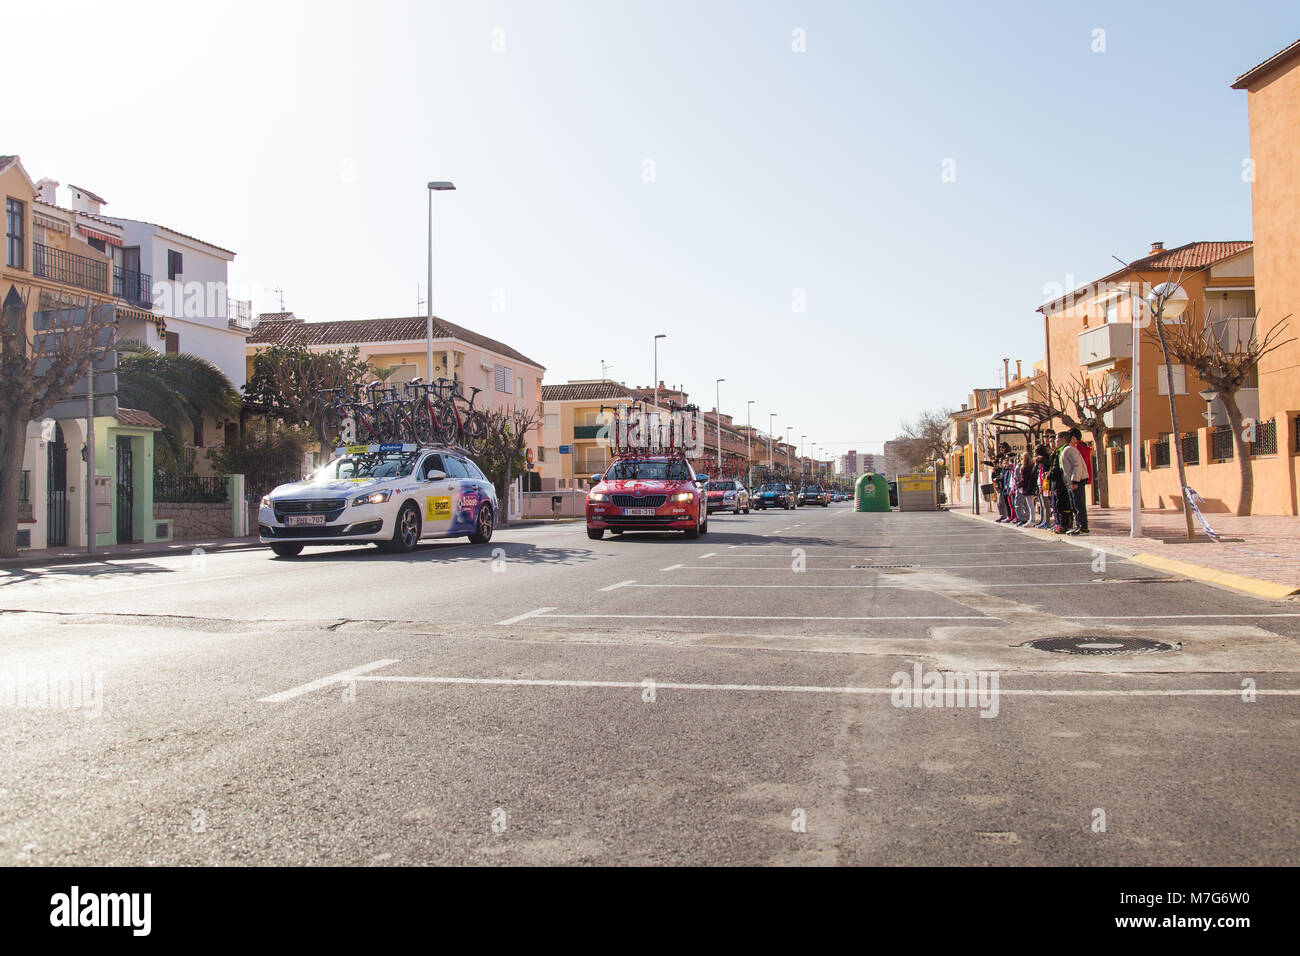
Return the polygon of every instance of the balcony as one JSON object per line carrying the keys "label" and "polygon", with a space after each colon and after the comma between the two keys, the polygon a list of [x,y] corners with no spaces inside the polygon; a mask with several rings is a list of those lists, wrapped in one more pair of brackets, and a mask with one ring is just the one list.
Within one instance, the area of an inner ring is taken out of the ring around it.
{"label": "balcony", "polygon": [[227,301],[228,323],[229,327],[238,329],[251,330],[255,327],[256,321],[252,315],[252,300],[241,300],[230,298]]}
{"label": "balcony", "polygon": [[152,309],[153,302],[152,295],[152,279],[150,275],[135,271],[130,271],[114,266],[113,275],[113,292],[114,296],[146,309]]}
{"label": "balcony", "polygon": [[1256,318],[1252,316],[1230,316],[1212,319],[1206,330],[1206,337],[1216,340],[1223,350],[1229,353],[1236,353],[1247,349],[1256,334]]}
{"label": "balcony", "polygon": [[1090,366],[1132,356],[1132,327],[1130,323],[1108,323],[1097,327],[1084,330],[1078,334],[1079,365]]}
{"label": "balcony", "polygon": [[35,276],[51,279],[62,284],[103,293],[108,293],[108,262],[78,255],[38,243],[33,243],[33,272]]}
{"label": "balcony", "polygon": [[1131,427],[1132,406],[1131,399],[1125,399],[1116,409],[1104,413],[1102,418],[1106,428],[1111,429],[1126,429]]}
{"label": "balcony", "polygon": [[574,440],[594,440],[600,437],[602,429],[609,427],[596,424],[594,425],[575,425],[574,430]]}

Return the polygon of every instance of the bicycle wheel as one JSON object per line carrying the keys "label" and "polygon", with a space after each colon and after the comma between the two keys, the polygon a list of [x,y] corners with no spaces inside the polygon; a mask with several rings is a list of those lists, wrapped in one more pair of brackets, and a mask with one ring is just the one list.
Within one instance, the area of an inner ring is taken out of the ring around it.
{"label": "bicycle wheel", "polygon": [[487,427],[485,418],[478,412],[471,410],[466,415],[463,423],[461,436],[463,447],[472,455],[480,455],[484,449],[487,439]]}
{"label": "bicycle wheel", "polygon": [[426,445],[433,441],[434,428],[428,402],[423,400],[415,402],[410,415],[411,428],[414,440],[417,444]]}
{"label": "bicycle wheel", "polygon": [[439,401],[435,407],[435,413],[434,428],[436,439],[441,443],[448,446],[453,446],[457,444],[459,431],[455,411],[447,401]]}
{"label": "bicycle wheel", "polygon": [[341,446],[343,437],[343,421],[344,417],[339,407],[335,406],[325,410],[323,425],[324,438],[328,447],[321,449],[323,453],[328,453]]}

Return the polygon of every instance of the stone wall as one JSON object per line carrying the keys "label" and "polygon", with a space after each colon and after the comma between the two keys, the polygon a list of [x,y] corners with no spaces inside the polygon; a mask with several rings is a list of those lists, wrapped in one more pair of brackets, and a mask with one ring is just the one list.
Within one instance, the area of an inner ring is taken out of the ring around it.
{"label": "stone wall", "polygon": [[231,506],[227,503],[164,503],[154,503],[154,515],[156,520],[171,519],[173,532],[172,539],[178,541],[197,541],[231,537]]}

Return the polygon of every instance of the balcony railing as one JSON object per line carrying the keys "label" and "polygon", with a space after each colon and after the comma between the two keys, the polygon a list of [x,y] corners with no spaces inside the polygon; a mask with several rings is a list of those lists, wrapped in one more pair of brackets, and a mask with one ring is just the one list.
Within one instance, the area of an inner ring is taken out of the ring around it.
{"label": "balcony railing", "polygon": [[1199,441],[1197,433],[1190,433],[1184,435],[1181,440],[1181,452],[1184,463],[1188,465],[1194,465],[1199,464]]}
{"label": "balcony railing", "polygon": [[104,260],[98,260],[74,254],[38,243],[33,243],[33,275],[48,278],[60,283],[99,292],[108,293],[108,263]]}
{"label": "balcony railing", "polygon": [[1171,460],[1170,438],[1166,435],[1158,439],[1153,445],[1154,451],[1155,468],[1169,467]]}
{"label": "balcony railing", "polygon": [[1276,417],[1268,421],[1257,423],[1255,430],[1255,439],[1250,446],[1250,452],[1252,456],[1265,455],[1276,455],[1278,450]]}
{"label": "balcony railing", "polygon": [[1211,433],[1210,452],[1211,461],[1222,461],[1231,460],[1234,456],[1234,439],[1232,430],[1230,426],[1224,425],[1215,428]]}
{"label": "balcony railing", "polygon": [[1128,323],[1109,323],[1079,332],[1078,337],[1079,364],[1085,366],[1114,360],[1120,358],[1132,358],[1132,326]]}
{"label": "balcony railing", "polygon": [[151,309],[153,304],[152,289],[152,276],[141,272],[126,270],[119,267],[114,267],[113,274],[113,293],[116,297],[140,306]]}
{"label": "balcony railing", "polygon": [[230,298],[227,301],[228,325],[233,328],[252,330],[256,323],[252,315],[252,300],[242,300]]}

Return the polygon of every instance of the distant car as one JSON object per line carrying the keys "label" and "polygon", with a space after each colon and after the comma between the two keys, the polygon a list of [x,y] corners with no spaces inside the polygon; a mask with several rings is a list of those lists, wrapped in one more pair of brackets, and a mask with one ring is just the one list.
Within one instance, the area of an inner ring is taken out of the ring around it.
{"label": "distant car", "polygon": [[801,493],[800,498],[800,504],[805,505],[814,505],[827,507],[829,503],[829,494],[819,486],[811,485],[804,488]]}
{"label": "distant car", "polygon": [[779,508],[790,510],[796,507],[796,494],[790,485],[778,482],[763,484],[753,500],[753,505],[761,510],[772,508]]}
{"label": "distant car", "polygon": [[707,509],[710,514],[716,511],[731,511],[737,514],[748,514],[750,510],[750,494],[738,480],[714,480],[709,482],[707,489]]}
{"label": "distant car", "polygon": [[421,539],[464,536],[479,544],[490,542],[499,505],[494,487],[474,462],[453,449],[396,444],[354,447],[300,481],[279,486],[261,499],[258,517],[259,538],[280,558],[296,557],[306,545],[377,544],[384,550],[400,553],[412,551]]}
{"label": "distant car", "polygon": [[894,507],[898,506],[897,487],[897,481],[888,481],[889,504]]}
{"label": "distant car", "polygon": [[591,476],[592,485],[586,503],[586,519],[588,538],[599,541],[607,529],[616,536],[628,530],[649,531],[677,530],[685,532],[687,538],[696,539],[708,531],[706,491],[708,475],[696,475],[686,458],[664,455],[646,455],[620,458],[612,462],[605,473]]}

